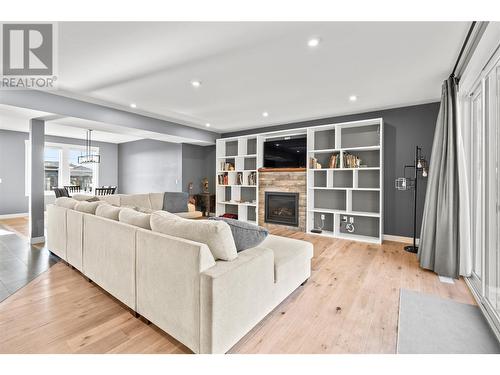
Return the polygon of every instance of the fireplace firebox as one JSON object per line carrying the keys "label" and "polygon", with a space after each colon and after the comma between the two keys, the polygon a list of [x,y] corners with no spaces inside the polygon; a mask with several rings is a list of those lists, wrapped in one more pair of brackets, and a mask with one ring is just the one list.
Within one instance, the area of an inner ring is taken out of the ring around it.
{"label": "fireplace firebox", "polygon": [[299,193],[269,192],[265,192],[265,223],[279,224],[298,227],[299,223],[299,214],[298,209]]}

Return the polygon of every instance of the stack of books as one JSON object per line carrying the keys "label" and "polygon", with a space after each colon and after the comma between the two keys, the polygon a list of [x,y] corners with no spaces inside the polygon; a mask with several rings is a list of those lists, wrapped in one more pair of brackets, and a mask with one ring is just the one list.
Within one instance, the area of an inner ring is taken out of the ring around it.
{"label": "stack of books", "polygon": [[340,168],[340,153],[335,153],[331,155],[329,159],[329,168]]}
{"label": "stack of books", "polygon": [[218,184],[221,185],[228,185],[228,175],[226,174],[219,174],[218,177]]}
{"label": "stack of books", "polygon": [[220,163],[220,170],[223,171],[232,171],[236,168],[234,168],[234,164],[229,162],[224,162],[224,161]]}
{"label": "stack of books", "polygon": [[345,154],[344,152],[344,168],[359,168],[361,160],[360,159],[358,156],[350,154],[346,152]]}

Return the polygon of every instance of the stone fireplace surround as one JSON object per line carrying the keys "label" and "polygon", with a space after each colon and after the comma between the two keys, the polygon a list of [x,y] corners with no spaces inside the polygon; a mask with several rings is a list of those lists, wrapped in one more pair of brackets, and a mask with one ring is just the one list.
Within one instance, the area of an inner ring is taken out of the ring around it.
{"label": "stone fireplace surround", "polygon": [[[292,171],[286,170],[280,171],[276,169],[268,171],[264,169],[260,169],[258,174],[259,184],[259,201],[258,224],[268,229],[288,229],[286,230],[306,232],[306,216],[307,182],[305,169],[298,171]],[[299,223],[298,227],[267,223],[265,221],[265,191],[272,192],[286,192],[299,193],[298,207]]]}

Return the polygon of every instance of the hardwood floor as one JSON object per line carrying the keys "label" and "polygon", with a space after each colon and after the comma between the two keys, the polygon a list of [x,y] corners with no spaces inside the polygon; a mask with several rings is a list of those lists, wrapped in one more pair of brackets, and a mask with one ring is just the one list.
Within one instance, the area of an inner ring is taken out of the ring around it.
{"label": "hardwood floor", "polygon": [[[305,239],[315,244],[311,278],[304,286],[299,288],[231,349],[229,353],[396,353],[399,298],[400,289],[405,288],[432,294],[466,303],[474,304],[474,300],[462,279],[450,284],[441,283],[436,275],[419,268],[415,255],[403,252],[403,243],[385,242],[382,246],[283,231],[273,233],[300,239]],[[98,287],[87,282],[80,273],[60,262],[0,304],[0,353],[190,353],[187,348],[154,326],[137,319],[121,304]]]}
{"label": "hardwood floor", "polygon": [[18,217],[16,218],[4,219],[0,220],[0,225],[1,225],[13,231],[22,236],[27,237],[29,236],[29,218],[27,217]]}

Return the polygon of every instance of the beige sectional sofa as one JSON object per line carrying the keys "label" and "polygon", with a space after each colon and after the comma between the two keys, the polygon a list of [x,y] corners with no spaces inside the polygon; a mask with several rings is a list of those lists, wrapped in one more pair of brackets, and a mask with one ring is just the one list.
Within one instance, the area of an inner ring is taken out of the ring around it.
{"label": "beige sectional sofa", "polygon": [[[98,198],[115,206],[132,207],[139,207],[148,210],[162,210],[163,205],[164,193],[146,193],[144,194],[119,194],[100,196]],[[202,212],[196,210],[193,204],[189,203],[187,212],[175,213],[179,216],[185,218],[193,219],[202,217]],[[76,200],[86,200],[90,196],[77,194],[73,196]]]}
{"label": "beige sectional sofa", "polygon": [[[79,203],[60,197],[54,205],[48,205],[47,210],[48,221],[47,240],[48,249],[75,267],[90,279],[133,310],[159,327],[196,353],[225,353],[292,292],[309,278],[313,247],[309,242],[269,235],[259,246],[226,256],[227,249],[214,248],[217,244],[233,240],[224,222],[179,219],[178,226],[192,226],[192,232],[207,233],[207,237],[218,236],[202,242],[191,241],[184,232],[181,237],[164,234],[167,229],[171,231],[169,214],[164,211],[158,211],[149,215],[137,212],[137,219],[129,208],[119,208],[118,221],[109,207],[99,207],[113,202]],[[143,196],[132,199],[121,196],[119,204],[134,207],[140,202],[148,205],[148,200]],[[128,224],[134,220],[142,226],[146,226],[145,218],[150,220],[152,230]],[[159,201],[150,198],[151,210],[159,207]],[[233,259],[228,261],[220,258]]]}

